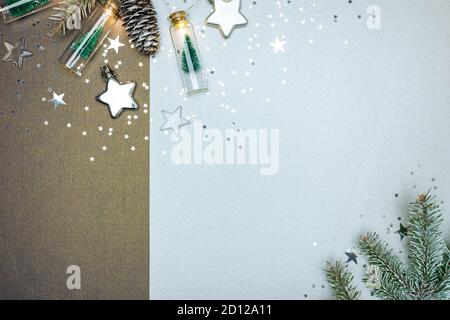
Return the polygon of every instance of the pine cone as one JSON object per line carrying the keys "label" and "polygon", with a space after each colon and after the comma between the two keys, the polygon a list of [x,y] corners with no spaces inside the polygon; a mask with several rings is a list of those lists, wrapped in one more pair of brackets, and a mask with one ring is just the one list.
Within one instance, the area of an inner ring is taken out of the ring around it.
{"label": "pine cone", "polygon": [[120,12],[123,22],[123,24],[130,40],[138,51],[146,55],[154,55],[158,50],[160,37],[157,19],[157,13],[151,0],[121,0]]}

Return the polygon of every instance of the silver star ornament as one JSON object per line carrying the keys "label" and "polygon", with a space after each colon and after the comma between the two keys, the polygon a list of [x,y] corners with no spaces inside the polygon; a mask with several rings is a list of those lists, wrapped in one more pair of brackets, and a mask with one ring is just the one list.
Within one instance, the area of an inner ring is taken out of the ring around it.
{"label": "silver star ornament", "polygon": [[246,17],[240,12],[241,0],[213,0],[213,6],[214,8],[212,13],[207,17],[206,22],[210,25],[219,28],[222,34],[225,38],[229,38],[233,30],[237,27],[243,26],[247,25],[248,21]]}
{"label": "silver star ornament", "polygon": [[61,105],[66,105],[66,104],[63,99],[63,98],[65,94],[63,93],[59,95],[54,92],[53,93],[53,98],[49,100],[49,103],[52,103],[54,105],[55,109]]}
{"label": "silver star ornament", "polygon": [[25,49],[25,39],[21,38],[19,41],[14,44],[12,44],[6,41],[5,40],[4,45],[7,51],[3,58],[1,59],[5,62],[9,62],[11,61],[20,69],[24,68],[23,67],[23,60],[26,58],[33,56],[33,53]]}
{"label": "silver star ornament", "polygon": [[160,130],[164,131],[165,130],[172,130],[174,134],[178,137],[180,137],[180,135],[181,127],[190,124],[190,121],[182,117],[182,107],[178,106],[176,110],[173,112],[171,112],[164,110],[161,111],[165,119],[165,121]]}
{"label": "silver star ornament", "polygon": [[124,109],[138,109],[138,105],[133,96],[136,86],[136,82],[127,82],[121,83],[116,79],[116,75],[108,65],[102,65],[101,68],[103,78],[107,83],[105,91],[96,97],[96,100],[108,106],[110,114],[112,118],[116,118],[120,116]]}

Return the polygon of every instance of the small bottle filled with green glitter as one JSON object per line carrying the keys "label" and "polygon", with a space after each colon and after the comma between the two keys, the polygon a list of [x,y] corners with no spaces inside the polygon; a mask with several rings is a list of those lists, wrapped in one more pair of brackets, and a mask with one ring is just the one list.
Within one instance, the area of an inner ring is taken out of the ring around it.
{"label": "small bottle filled with green glitter", "polygon": [[81,76],[84,69],[97,50],[100,48],[118,19],[119,0],[108,0],[103,6],[99,4],[97,6],[92,12],[88,20],[84,22],[82,27],[61,56],[59,60],[65,67],[79,76]]}
{"label": "small bottle filled with green glitter", "polygon": [[3,21],[6,23],[9,23],[21,18],[50,7],[56,4],[56,0],[0,0],[0,11],[3,17]]}

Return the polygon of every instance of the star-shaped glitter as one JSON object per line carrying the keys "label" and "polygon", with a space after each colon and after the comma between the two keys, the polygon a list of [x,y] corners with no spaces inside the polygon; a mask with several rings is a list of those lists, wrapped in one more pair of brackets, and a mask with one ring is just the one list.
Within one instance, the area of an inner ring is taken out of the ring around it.
{"label": "star-shaped glitter", "polygon": [[54,92],[53,93],[53,98],[49,100],[48,101],[48,102],[53,104],[55,108],[59,107],[61,105],[66,105],[66,104],[63,99],[63,98],[65,94],[63,93],[59,95]]}
{"label": "star-shaped glitter", "polygon": [[277,53],[278,51],[285,52],[284,46],[286,43],[286,41],[281,41],[277,36],[274,43],[270,43],[270,44],[274,49],[274,53]]}
{"label": "star-shaped glitter", "polygon": [[165,122],[160,129],[161,130],[172,130],[177,137],[181,136],[180,135],[180,128],[183,126],[190,124],[190,121],[182,117],[182,107],[178,106],[176,110],[172,113],[168,111],[162,109],[162,113],[166,121]]}
{"label": "star-shaped glitter", "polygon": [[6,41],[5,40],[4,45],[7,51],[2,60],[6,62],[12,61],[19,69],[23,69],[23,60],[32,56],[33,56],[33,53],[26,50],[25,47],[25,39],[21,38],[16,44],[12,44]]}
{"label": "star-shaped glitter", "polygon": [[231,35],[232,31],[237,27],[246,25],[248,21],[244,15],[240,12],[241,0],[214,0],[213,5],[215,10],[207,17],[206,22],[211,25],[219,28],[223,36],[227,38]]}
{"label": "star-shaped glitter", "polygon": [[347,258],[347,263],[351,262],[353,261],[356,265],[357,263],[357,255],[353,252],[346,252],[345,254],[347,255],[348,259]]}
{"label": "star-shaped glitter", "polygon": [[399,231],[398,229],[395,233],[399,234],[401,239],[402,241],[404,237],[408,236],[408,227],[404,226],[401,222],[400,224]]}
{"label": "star-shaped glitter", "polygon": [[118,53],[120,47],[125,46],[119,40],[119,35],[117,35],[115,39],[108,38],[108,40],[110,43],[107,49],[107,50],[112,49],[114,49],[115,52]]}

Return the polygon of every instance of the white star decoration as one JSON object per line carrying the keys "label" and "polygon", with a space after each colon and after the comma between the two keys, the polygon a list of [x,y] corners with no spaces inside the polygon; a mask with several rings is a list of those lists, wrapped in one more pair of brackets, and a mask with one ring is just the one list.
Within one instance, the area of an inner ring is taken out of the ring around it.
{"label": "white star decoration", "polygon": [[138,105],[133,96],[134,91],[136,86],[136,82],[119,83],[115,78],[110,78],[107,83],[107,87],[105,91],[97,97],[97,100],[107,105],[108,105],[111,116],[114,118],[118,117],[123,110],[124,109],[137,109]]}
{"label": "white star decoration", "polygon": [[247,24],[247,20],[245,16],[240,12],[241,0],[214,0],[214,11],[207,17],[206,22],[211,25],[219,28],[225,38],[228,38],[231,34],[235,27],[243,26]]}
{"label": "white star decoration", "polygon": [[120,47],[125,46],[119,40],[119,35],[117,35],[115,39],[108,38],[108,40],[110,43],[107,49],[114,49],[115,52],[118,53]]}
{"label": "white star decoration", "polygon": [[66,104],[63,99],[63,98],[65,94],[63,93],[59,95],[54,92],[53,93],[53,98],[49,100],[48,101],[48,102],[53,104],[55,108],[56,108],[61,105],[66,105]]}
{"label": "white star decoration", "polygon": [[274,49],[274,53],[277,53],[278,51],[285,52],[284,46],[287,42],[288,41],[283,41],[279,40],[278,36],[277,36],[274,43],[270,43],[270,44]]}
{"label": "white star decoration", "polygon": [[183,126],[190,124],[190,121],[182,117],[182,108],[180,105],[175,111],[171,113],[171,112],[164,110],[162,110],[162,113],[166,121],[165,122],[160,129],[161,130],[172,130],[177,137],[181,136],[180,135],[180,128]]}

